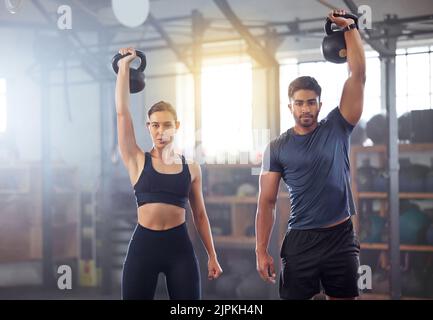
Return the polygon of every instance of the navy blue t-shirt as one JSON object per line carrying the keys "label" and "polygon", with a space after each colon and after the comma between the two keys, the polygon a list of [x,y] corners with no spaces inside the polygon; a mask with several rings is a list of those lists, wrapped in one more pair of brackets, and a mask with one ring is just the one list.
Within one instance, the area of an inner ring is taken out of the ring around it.
{"label": "navy blue t-shirt", "polygon": [[262,167],[263,171],[280,172],[290,194],[291,212],[288,224],[288,229],[310,229],[323,227],[337,222],[356,213],[350,185],[350,166],[349,159],[350,135],[354,127],[341,116],[340,108],[336,107],[329,113],[325,119],[321,120],[313,131],[305,135],[296,135],[291,128],[270,142],[266,149],[263,159]]}

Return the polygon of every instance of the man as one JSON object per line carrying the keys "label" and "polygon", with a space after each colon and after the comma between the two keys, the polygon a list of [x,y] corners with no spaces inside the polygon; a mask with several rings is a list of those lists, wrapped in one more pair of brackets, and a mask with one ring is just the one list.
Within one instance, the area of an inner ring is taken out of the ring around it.
{"label": "man", "polygon": [[[280,252],[282,267],[279,282],[279,291],[281,299],[311,299],[323,288],[328,299],[355,299],[358,295],[359,244],[350,218],[355,212],[350,186],[349,145],[350,134],[361,117],[363,106],[363,94],[365,82],[365,57],[361,38],[353,20],[334,16],[334,14],[343,15],[344,10],[330,12],[329,18],[341,28],[345,29],[345,38],[347,49],[347,58],[350,74],[344,85],[339,107],[334,108],[319,124],[317,120],[322,104],[320,98],[322,89],[313,77],[302,77],[295,79],[289,86],[290,109],[295,121],[295,126],[271,141],[265,152],[260,179],[260,189],[256,219],[256,247],[257,269],[263,280],[275,283],[275,276],[274,262],[267,249],[274,220],[273,210],[275,206],[280,179],[284,180],[290,193],[291,211],[288,227]],[[329,81],[336,81],[330,73]]]}

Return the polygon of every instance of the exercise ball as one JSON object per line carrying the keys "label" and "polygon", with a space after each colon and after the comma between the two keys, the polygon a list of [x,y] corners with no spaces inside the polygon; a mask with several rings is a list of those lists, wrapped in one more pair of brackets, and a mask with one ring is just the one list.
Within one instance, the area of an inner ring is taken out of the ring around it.
{"label": "exercise ball", "polygon": [[399,186],[401,191],[406,192],[423,192],[426,190],[425,185],[425,180],[430,170],[431,169],[427,166],[420,164],[411,163],[409,159],[401,158],[400,163],[399,178],[400,182]]}
{"label": "exercise ball", "polygon": [[400,141],[410,141],[411,139],[411,134],[412,130],[411,125],[411,112],[406,112],[398,118],[398,136]]}
{"label": "exercise ball", "polygon": [[401,243],[406,244],[418,244],[424,242],[425,237],[425,231],[427,228],[429,221],[427,217],[421,210],[415,209],[411,209],[402,213],[400,217],[400,239]]}
{"label": "exercise ball", "polygon": [[143,24],[146,20],[149,14],[150,7],[149,0],[112,0],[112,8],[114,15],[119,22],[123,25],[127,27],[134,28],[138,27]]}
{"label": "exercise ball", "polygon": [[370,138],[375,145],[380,144],[385,144],[388,140],[388,126],[387,121],[385,115],[381,114],[378,114],[374,116],[367,122],[366,127],[366,133],[368,138]]}
{"label": "exercise ball", "polygon": [[351,145],[363,145],[364,142],[367,138],[365,126],[364,124],[360,122],[354,128],[351,134],[351,139],[350,141]]}
{"label": "exercise ball", "polygon": [[378,215],[370,215],[367,219],[369,225],[368,226],[368,230],[366,238],[363,240],[366,242],[372,243],[383,242],[382,237],[384,233],[384,228],[386,223],[386,219]]}
{"label": "exercise ball", "polygon": [[409,200],[403,199],[401,199],[399,203],[400,211],[402,213],[409,210],[416,210],[420,211],[421,210],[420,206],[416,203]]}

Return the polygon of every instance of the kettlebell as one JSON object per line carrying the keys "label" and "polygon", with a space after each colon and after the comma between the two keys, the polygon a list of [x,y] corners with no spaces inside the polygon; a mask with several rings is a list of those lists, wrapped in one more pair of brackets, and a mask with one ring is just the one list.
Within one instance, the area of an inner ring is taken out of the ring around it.
{"label": "kettlebell", "polygon": [[[322,42],[322,53],[325,59],[330,62],[339,64],[347,61],[347,53],[345,39],[343,30],[336,30],[332,29],[333,22],[327,17],[324,29],[325,29],[326,35]],[[358,28],[358,17],[352,14],[346,14],[344,15],[335,15],[336,17],[340,17],[349,18],[353,19]]]}
{"label": "kettlebell", "polygon": [[[140,66],[136,69],[130,68],[130,77],[129,81],[130,89],[130,93],[135,93],[139,92],[143,90],[145,86],[145,80],[144,71],[146,67],[146,55],[142,52],[137,50],[136,53],[137,57],[139,57],[141,61]],[[123,58],[131,54],[122,55],[119,53],[113,57],[112,62],[112,67],[115,73],[118,74],[118,61]]]}

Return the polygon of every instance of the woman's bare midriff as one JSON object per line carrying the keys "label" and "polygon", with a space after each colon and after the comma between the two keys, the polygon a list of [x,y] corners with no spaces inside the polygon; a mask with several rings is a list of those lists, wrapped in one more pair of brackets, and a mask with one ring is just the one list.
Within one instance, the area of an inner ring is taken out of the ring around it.
{"label": "woman's bare midriff", "polygon": [[150,203],[142,205],[138,209],[138,223],[144,227],[154,230],[166,230],[177,226],[182,224],[185,220],[185,209],[174,205],[162,203]]}

